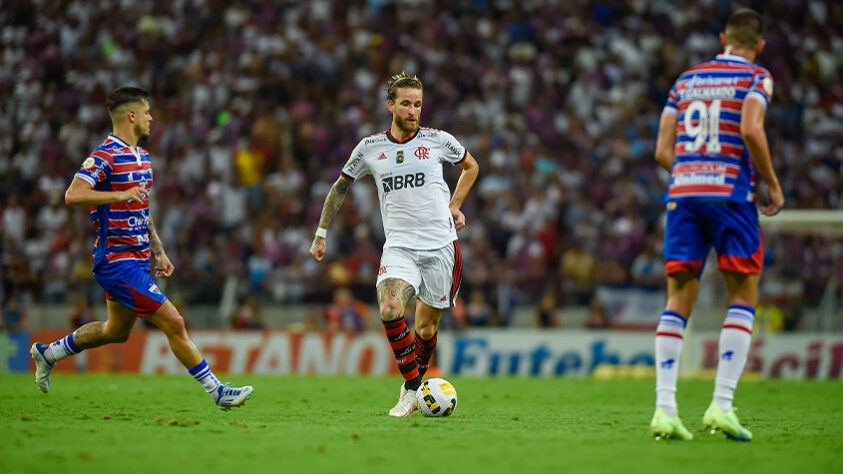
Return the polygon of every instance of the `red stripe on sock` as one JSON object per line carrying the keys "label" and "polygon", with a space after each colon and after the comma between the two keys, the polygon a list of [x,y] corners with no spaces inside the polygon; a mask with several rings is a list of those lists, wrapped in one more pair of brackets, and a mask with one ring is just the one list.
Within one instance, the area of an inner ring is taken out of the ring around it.
{"label": "red stripe on sock", "polygon": [[[415,342],[411,333],[408,330],[406,336],[398,340],[393,340],[393,337],[398,335],[407,330],[407,326],[403,316],[397,320],[393,321],[382,321],[387,334],[387,338],[395,356],[396,363],[404,379],[408,381],[420,376],[415,355]],[[410,346],[414,348],[407,354],[401,357],[396,354],[404,353]]]}
{"label": "red stripe on sock", "polygon": [[416,343],[415,350],[416,361],[419,369],[419,375],[423,377],[429,367],[435,348],[438,337],[438,333],[435,333],[433,337],[429,340],[424,340],[416,331],[415,338]]}
{"label": "red stripe on sock", "polygon": [[425,340],[416,332],[415,334],[416,346],[419,352],[430,353],[435,349],[438,337],[438,333],[435,333],[433,337],[429,340]]}
{"label": "red stripe on sock", "polygon": [[657,332],[656,334],[657,338],[659,336],[673,337],[676,338],[683,339],[683,336],[679,334],[666,332]]}
{"label": "red stripe on sock", "polygon": [[394,351],[402,351],[408,347],[412,346],[414,343],[412,336],[408,334],[407,336],[399,340],[389,340],[390,345]]}
{"label": "red stripe on sock", "polygon": [[403,318],[393,321],[382,321],[387,336],[396,336],[398,335],[407,328],[406,324]]}
{"label": "red stripe on sock", "polygon": [[737,325],[728,324],[721,327],[724,329],[735,329],[740,330],[746,332],[751,335],[752,333],[753,332],[745,327]]}
{"label": "red stripe on sock", "polygon": [[402,373],[403,378],[404,377],[405,381],[409,381],[415,378],[420,377],[420,374],[417,366],[415,366],[411,371],[406,373]]}

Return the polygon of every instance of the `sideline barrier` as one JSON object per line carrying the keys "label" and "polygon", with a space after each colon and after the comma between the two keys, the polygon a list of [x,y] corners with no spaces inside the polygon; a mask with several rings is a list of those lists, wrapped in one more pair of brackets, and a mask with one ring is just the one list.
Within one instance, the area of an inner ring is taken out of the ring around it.
{"label": "sideline barrier", "polygon": [[[472,376],[589,376],[601,365],[635,366],[650,367],[654,365],[652,334],[609,331],[477,329],[457,333],[440,333],[435,362],[444,374]],[[202,330],[192,332],[191,337],[216,372],[223,373],[361,375],[397,374],[391,350],[382,332],[343,333],[283,331],[242,332]],[[766,378],[809,379],[843,379],[843,334],[800,334],[754,335],[746,371],[756,372]],[[186,371],[170,352],[166,337],[160,331],[134,331],[127,343],[110,345],[87,351],[86,370],[96,372],[179,373]],[[65,331],[35,331],[15,334],[0,333],[0,355],[6,363],[0,365],[0,371],[26,372],[33,370],[28,351],[32,340],[51,341],[66,335]],[[695,371],[716,368],[718,332],[700,332],[686,337],[687,357],[681,362],[684,368]],[[79,364],[67,360],[57,366],[56,372],[76,372]]]}

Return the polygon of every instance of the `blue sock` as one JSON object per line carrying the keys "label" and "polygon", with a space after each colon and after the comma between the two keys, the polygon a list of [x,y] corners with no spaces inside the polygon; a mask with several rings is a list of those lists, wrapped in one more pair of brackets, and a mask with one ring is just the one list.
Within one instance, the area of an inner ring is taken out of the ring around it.
{"label": "blue sock", "polygon": [[206,392],[211,393],[215,392],[221,384],[211,370],[204,358],[201,363],[189,370],[189,373],[202,385]]}

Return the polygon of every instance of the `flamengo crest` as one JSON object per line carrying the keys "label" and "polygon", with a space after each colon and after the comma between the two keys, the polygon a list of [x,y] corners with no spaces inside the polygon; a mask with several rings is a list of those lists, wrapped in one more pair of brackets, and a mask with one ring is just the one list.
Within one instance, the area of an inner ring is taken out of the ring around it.
{"label": "flamengo crest", "polygon": [[419,146],[415,151],[414,155],[420,160],[425,160],[429,159],[429,148],[423,146]]}

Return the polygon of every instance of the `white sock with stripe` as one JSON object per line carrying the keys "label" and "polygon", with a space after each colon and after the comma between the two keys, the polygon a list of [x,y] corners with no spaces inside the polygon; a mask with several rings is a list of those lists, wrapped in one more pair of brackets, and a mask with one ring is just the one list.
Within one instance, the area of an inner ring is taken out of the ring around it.
{"label": "white sock with stripe", "polygon": [[662,313],[657,329],[655,343],[656,389],[656,406],[662,409],[668,417],[674,417],[678,415],[678,410],[675,396],[677,388],[678,369],[682,347],[683,335],[687,322],[686,318],[676,312],[667,310]]}
{"label": "white sock with stripe", "polygon": [[201,363],[189,370],[189,373],[202,385],[206,392],[213,395],[221,384],[211,370],[204,358]]}
{"label": "white sock with stripe", "polygon": [[47,361],[52,364],[78,353],[83,350],[77,347],[73,340],[73,332],[64,337],[50,344],[43,354]]}
{"label": "white sock with stripe", "polygon": [[741,305],[730,305],[720,334],[719,345],[719,358],[716,375],[714,398],[720,409],[726,412],[731,410],[735,390],[746,363],[751,340],[752,329],[755,317],[755,308]]}

